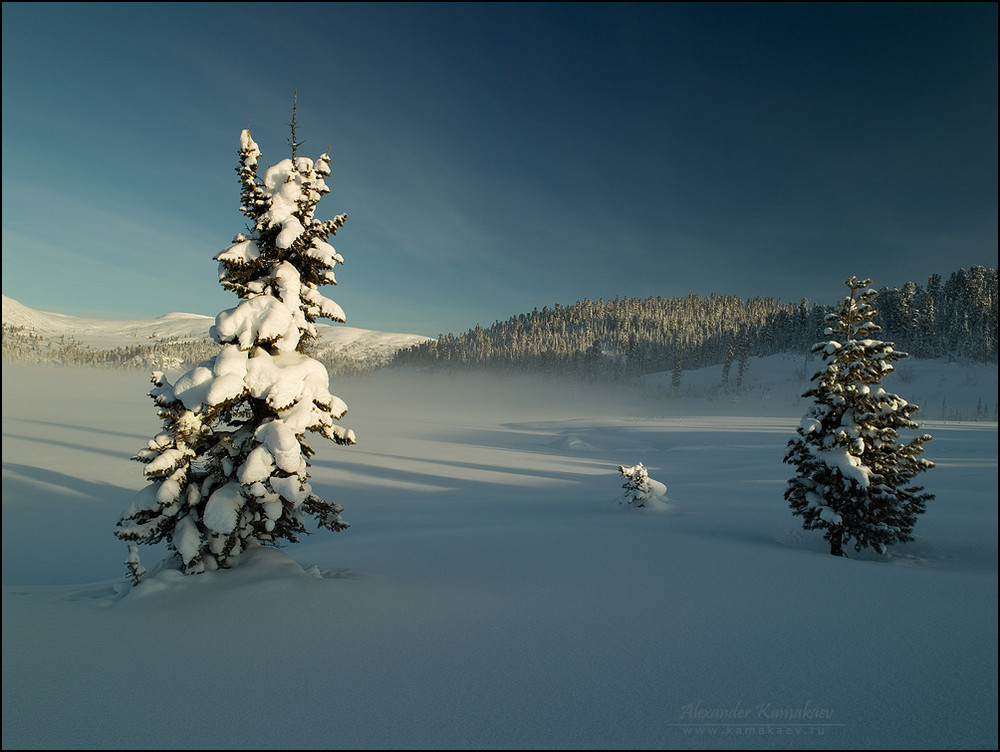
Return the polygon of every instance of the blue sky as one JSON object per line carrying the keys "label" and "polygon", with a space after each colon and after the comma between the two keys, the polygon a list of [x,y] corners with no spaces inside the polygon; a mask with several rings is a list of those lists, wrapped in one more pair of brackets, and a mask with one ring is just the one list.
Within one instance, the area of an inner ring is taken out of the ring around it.
{"label": "blue sky", "polygon": [[175,310],[213,315],[237,302],[218,285],[215,256],[243,226],[236,173],[239,131],[249,123],[267,166],[287,156],[291,99],[297,89],[300,153],[315,157],[332,145],[333,175],[318,216],[348,213],[348,223],[332,242],[347,260],[328,294],[346,310],[350,326],[437,336],[580,298],[722,294],[831,302],[843,295],[847,276],[871,277],[875,286],[897,285],[976,264],[997,266],[997,4],[586,4],[3,3],[2,293],[37,309],[104,318],[151,318]]}

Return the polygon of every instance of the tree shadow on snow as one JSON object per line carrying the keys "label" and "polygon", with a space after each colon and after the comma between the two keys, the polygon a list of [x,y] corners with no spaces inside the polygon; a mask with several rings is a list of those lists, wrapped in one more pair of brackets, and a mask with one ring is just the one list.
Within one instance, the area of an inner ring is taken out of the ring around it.
{"label": "tree shadow on snow", "polygon": [[126,438],[144,443],[149,437],[145,434],[132,433],[123,431],[118,431],[99,427],[91,424],[77,425],[61,422],[21,418],[8,418],[8,420],[35,425],[53,427],[62,430],[73,430],[82,432],[86,434],[100,434],[109,436]]}
{"label": "tree shadow on snow", "polygon": [[[56,447],[83,451],[118,459],[129,459],[131,455],[112,449],[104,449],[96,447],[92,444],[54,439],[48,437],[44,437],[5,433],[3,439],[17,440],[41,445],[52,448]],[[148,437],[145,441],[141,439],[136,439],[136,449],[141,449]]]}
{"label": "tree shadow on snow", "polygon": [[[563,470],[533,468],[508,462],[504,464],[483,463],[460,460],[436,458],[425,458],[373,452],[365,452],[364,456],[385,458],[385,464],[370,464],[358,461],[330,460],[310,461],[314,467],[328,469],[334,472],[348,470],[374,479],[439,488],[444,485],[457,490],[471,486],[508,486],[514,478],[518,478],[586,483],[593,481],[593,474]],[[426,472],[391,466],[396,463],[417,463],[428,466]],[[595,467],[595,461],[579,461],[580,466]],[[450,468],[459,472],[443,472],[441,468]],[[516,485],[538,487],[533,482]],[[501,476],[490,481],[489,476]]]}
{"label": "tree shadow on snow", "polygon": [[[34,466],[6,462],[2,464],[4,476],[4,494],[13,494],[5,497],[5,506],[14,504],[22,495],[33,498],[38,496],[38,489],[25,481],[53,487],[61,492],[59,497],[47,501],[59,501],[85,497],[101,503],[120,505],[124,509],[141,486],[141,479],[135,488],[128,488],[108,483],[88,481],[81,478],[56,471]],[[21,481],[20,489],[10,486],[11,482]]]}

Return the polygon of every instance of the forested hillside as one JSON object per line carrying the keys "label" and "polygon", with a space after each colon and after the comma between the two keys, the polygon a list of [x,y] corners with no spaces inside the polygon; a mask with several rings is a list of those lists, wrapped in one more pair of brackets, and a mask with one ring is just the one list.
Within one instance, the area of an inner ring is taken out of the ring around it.
{"label": "forested hillside", "polygon": [[[672,370],[678,375],[685,370],[721,364],[724,383],[732,378],[737,385],[748,358],[784,352],[805,352],[821,338],[824,318],[832,309],[832,305],[815,305],[804,299],[797,303],[785,303],[772,299],[690,295],[684,298],[618,298],[608,301],[582,300],[568,306],[554,305],[458,335],[449,334],[398,352],[392,364],[436,368],[488,368],[503,371],[534,371],[573,374],[589,378],[618,378]],[[933,274],[923,287],[909,281],[900,288],[882,288],[876,301],[881,338],[895,343],[897,348],[923,358],[949,357],[997,363],[997,269],[975,266],[952,273],[946,280]]]}
{"label": "forested hillside", "polygon": [[[809,302],[787,303],[769,298],[742,299],[720,295],[692,295],[682,298],[617,298],[607,301],[582,300],[567,306],[556,304],[483,327],[479,325],[462,335],[449,334],[395,351],[406,343],[398,337],[387,343],[359,341],[349,347],[318,342],[315,355],[333,374],[371,370],[386,365],[452,369],[479,368],[502,371],[529,371],[611,379],[672,370],[678,379],[683,371],[720,364],[723,382],[738,386],[748,358],[784,352],[805,353],[821,336],[824,318],[833,307]],[[957,358],[997,364],[997,269],[975,266],[947,276],[933,275],[922,286],[910,281],[899,288],[881,288],[876,303],[882,339],[894,342],[897,348],[921,358]],[[5,322],[3,326],[3,361],[164,369],[187,367],[213,355],[219,346],[206,339],[157,340],[113,347],[99,347],[81,342],[73,336],[40,336],[33,327]]]}

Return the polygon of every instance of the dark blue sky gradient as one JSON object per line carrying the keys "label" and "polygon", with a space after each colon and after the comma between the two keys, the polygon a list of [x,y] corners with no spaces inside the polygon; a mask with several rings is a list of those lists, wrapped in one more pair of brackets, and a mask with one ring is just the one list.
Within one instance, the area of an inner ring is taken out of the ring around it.
{"label": "dark blue sky gradient", "polygon": [[326,291],[347,310],[349,326],[435,335],[582,298],[716,293],[831,302],[842,295],[848,275],[868,276],[880,287],[977,264],[997,266],[997,4],[600,4],[55,4],[3,4],[3,293],[32,307],[78,315],[145,318],[179,310],[213,315],[236,301],[218,286],[213,258],[243,226],[235,168],[239,132],[249,122],[267,165],[286,157],[292,91],[298,90],[299,136],[309,157],[333,147],[332,193],[320,206],[321,217],[346,212],[350,219],[333,243],[346,259],[337,288]]}

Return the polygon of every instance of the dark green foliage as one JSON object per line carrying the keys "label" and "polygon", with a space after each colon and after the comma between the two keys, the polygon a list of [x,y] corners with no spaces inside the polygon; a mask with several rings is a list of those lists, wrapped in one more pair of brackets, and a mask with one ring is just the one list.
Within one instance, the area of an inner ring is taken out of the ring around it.
{"label": "dark green foliage", "polygon": [[815,402],[797,430],[797,437],[790,441],[784,461],[796,467],[797,475],[789,481],[784,495],[795,515],[803,516],[803,528],[823,530],[832,555],[844,555],[843,549],[851,540],[856,551],[869,546],[883,554],[890,544],[914,540],[910,531],[932,496],[920,486],[909,485],[916,475],[933,467],[933,462],[919,458],[930,435],[917,436],[907,443],[899,442],[899,431],[920,428],[912,417],[919,408],[881,388],[882,379],[894,370],[892,363],[909,356],[894,349],[893,344],[872,338],[880,331],[872,304],[878,293],[869,288],[869,280],[859,281],[853,277],[847,281],[851,294],[827,317],[829,326],[824,333],[832,338],[813,347],[822,357],[826,367],[812,378],[817,384],[803,395]]}
{"label": "dark green foliage", "polygon": [[[794,305],[770,299],[691,295],[685,298],[619,298],[609,301],[581,300],[569,306],[546,307],[458,335],[446,334],[398,353],[392,364],[444,369],[483,368],[504,371],[534,371],[592,379],[613,380],[661,371],[672,371],[675,388],[681,384],[681,370],[721,364],[723,381],[739,387],[749,358],[784,352],[806,352],[818,337],[831,307],[812,305],[805,299]],[[926,290],[911,282],[898,289],[879,291],[881,310],[874,320],[900,347],[922,358],[950,357],[982,362],[997,362],[997,270],[978,266],[955,272],[943,284],[939,275],[929,277]],[[735,375],[729,370],[734,363],[738,366]]]}

